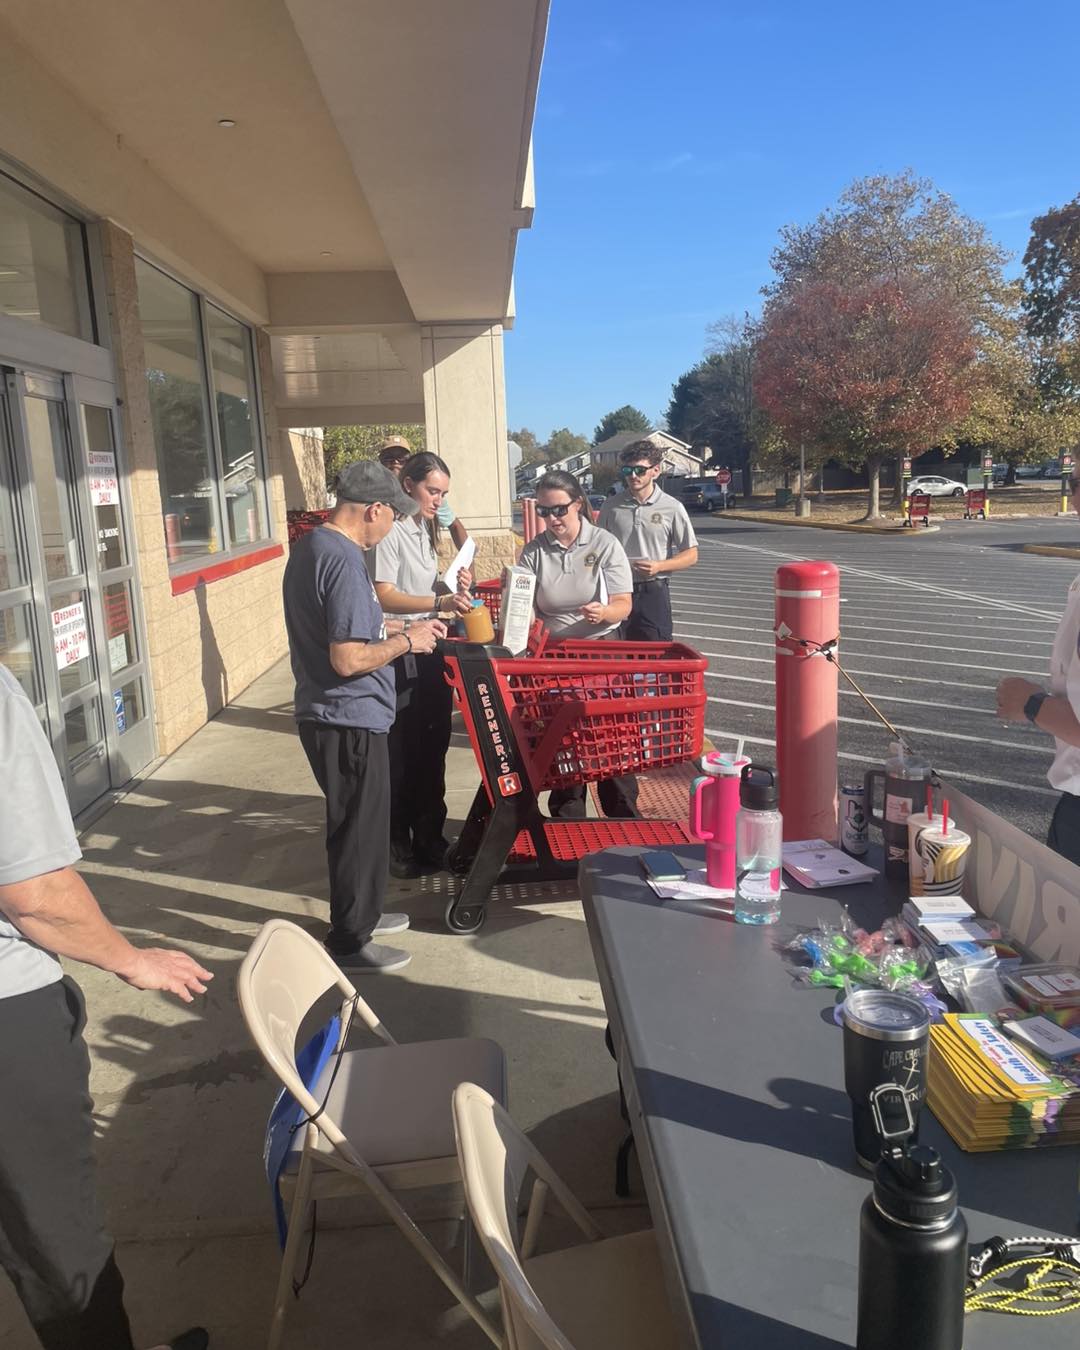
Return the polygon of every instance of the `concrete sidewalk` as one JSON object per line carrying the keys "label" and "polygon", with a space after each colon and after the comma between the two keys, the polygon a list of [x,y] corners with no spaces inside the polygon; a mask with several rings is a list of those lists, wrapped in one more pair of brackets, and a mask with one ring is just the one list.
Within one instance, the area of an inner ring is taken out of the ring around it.
{"label": "concrete sidewalk", "polygon": [[[259,925],[271,916],[288,916],[321,936],[327,915],[322,802],[294,732],[288,664],[283,661],[251,687],[83,835],[84,873],[107,913],[138,944],[184,946],[216,973],[209,995],[190,1008],[162,995],[141,993],[98,971],[71,966],[88,999],[101,1190],[119,1250],[137,1342],[146,1346],[196,1321],[210,1327],[214,1350],[250,1350],[264,1343],[279,1259],[261,1156],[264,1125],[276,1089],[248,1038],[236,1003],[236,968]],[[415,957],[406,972],[362,981],[361,989],[399,1040],[474,1034],[494,1037],[508,1052],[512,1114],[610,1232],[644,1227],[649,1219],[641,1205],[617,1202],[612,1189],[614,1152],[622,1133],[613,1066],[602,1041],[606,1021],[579,902],[564,889],[526,907],[494,904],[479,935],[454,938],[442,926],[444,878],[395,885],[391,895],[414,923],[400,941]],[[489,1344],[377,1208],[358,1199],[320,1206],[317,1251],[309,1285],[289,1313],[286,1346],[312,1348],[362,1343],[366,1350],[479,1350]],[[456,734],[448,765],[450,815],[460,820],[473,796],[478,774],[466,739]],[[0,1280],[0,1343],[8,1350],[33,1350],[36,1345],[9,1284]],[[419,1217],[431,1216],[430,1235],[448,1248],[458,1243],[457,1204],[444,1195],[420,1197]],[[572,1240],[555,1226],[555,1243]]]}

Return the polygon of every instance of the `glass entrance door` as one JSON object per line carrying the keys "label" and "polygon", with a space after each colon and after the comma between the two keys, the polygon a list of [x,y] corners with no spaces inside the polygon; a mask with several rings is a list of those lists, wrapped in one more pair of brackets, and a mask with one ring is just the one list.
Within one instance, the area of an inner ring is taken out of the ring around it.
{"label": "glass entrance door", "polygon": [[146,705],[146,674],[113,432],[112,386],[84,378],[10,369],[4,372],[3,406],[0,415],[0,587],[0,658],[24,685],[51,740],[66,785],[73,815],[128,778],[153,756],[152,731]]}

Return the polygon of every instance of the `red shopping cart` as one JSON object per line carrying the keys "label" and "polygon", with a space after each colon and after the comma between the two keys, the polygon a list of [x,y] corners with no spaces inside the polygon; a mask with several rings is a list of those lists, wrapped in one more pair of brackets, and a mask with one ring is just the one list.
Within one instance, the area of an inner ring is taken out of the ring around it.
{"label": "red shopping cart", "polygon": [[567,641],[515,658],[500,647],[448,642],[444,649],[450,678],[481,773],[481,782],[461,834],[447,862],[462,880],[444,915],[451,931],[470,934],[482,925],[493,886],[500,882],[546,881],[572,877],[582,856],[615,845],[668,846],[692,839],[683,821],[646,819],[552,819],[541,813],[537,795],[546,790],[599,782],[619,775],[640,774],[685,762],[701,750],[704,727],[706,659],[682,644]]}
{"label": "red shopping cart", "polygon": [[301,538],[318,526],[325,522],[329,514],[329,510],[288,510],[286,514],[287,532],[288,542],[291,548]]}

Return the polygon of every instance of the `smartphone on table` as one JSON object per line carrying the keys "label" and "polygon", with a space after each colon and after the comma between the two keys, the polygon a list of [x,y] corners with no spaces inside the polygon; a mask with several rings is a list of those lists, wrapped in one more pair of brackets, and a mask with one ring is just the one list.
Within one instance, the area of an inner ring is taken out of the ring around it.
{"label": "smartphone on table", "polygon": [[683,881],[687,875],[685,869],[671,851],[665,850],[651,850],[640,855],[640,863],[648,879],[659,882]]}

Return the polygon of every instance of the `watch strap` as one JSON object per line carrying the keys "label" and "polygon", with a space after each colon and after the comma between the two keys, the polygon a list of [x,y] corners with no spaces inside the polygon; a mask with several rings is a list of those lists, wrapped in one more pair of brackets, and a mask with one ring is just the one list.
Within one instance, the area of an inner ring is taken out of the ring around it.
{"label": "watch strap", "polygon": [[1025,703],[1023,711],[1026,718],[1031,724],[1036,725],[1038,715],[1044,702],[1049,696],[1048,691],[1038,691],[1029,696]]}

